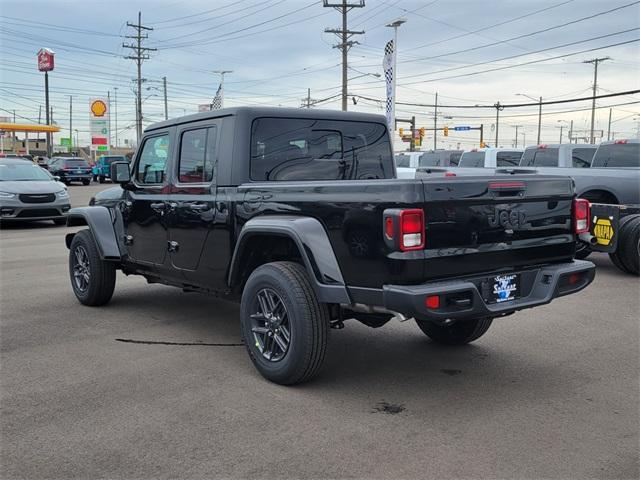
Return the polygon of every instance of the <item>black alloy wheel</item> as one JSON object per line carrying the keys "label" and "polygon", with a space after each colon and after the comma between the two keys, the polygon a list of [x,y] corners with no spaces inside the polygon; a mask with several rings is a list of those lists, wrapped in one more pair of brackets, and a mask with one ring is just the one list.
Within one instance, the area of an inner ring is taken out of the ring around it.
{"label": "black alloy wheel", "polygon": [[251,314],[251,328],[255,345],[265,359],[271,362],[278,362],[287,354],[291,340],[291,331],[287,309],[285,304],[276,291],[270,288],[264,288],[258,292],[253,303],[252,309],[255,313]]}

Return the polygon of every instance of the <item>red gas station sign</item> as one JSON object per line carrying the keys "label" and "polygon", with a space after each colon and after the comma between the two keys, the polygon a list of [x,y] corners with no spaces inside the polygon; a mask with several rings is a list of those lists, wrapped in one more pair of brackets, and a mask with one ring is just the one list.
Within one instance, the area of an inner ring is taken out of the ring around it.
{"label": "red gas station sign", "polygon": [[39,71],[44,71],[42,72],[51,71],[54,69],[54,53],[52,50],[45,48],[41,48],[37,55],[38,61],[38,67]]}

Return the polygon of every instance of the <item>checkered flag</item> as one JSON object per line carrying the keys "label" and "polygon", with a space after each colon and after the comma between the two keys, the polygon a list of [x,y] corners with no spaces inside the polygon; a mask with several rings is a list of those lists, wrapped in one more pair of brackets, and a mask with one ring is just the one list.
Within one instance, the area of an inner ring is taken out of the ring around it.
{"label": "checkered flag", "polygon": [[386,115],[388,127],[390,131],[395,131],[395,94],[393,82],[394,74],[394,63],[395,54],[394,41],[390,40],[385,47],[385,53],[383,61],[383,67],[386,83]]}
{"label": "checkered flag", "polygon": [[222,84],[221,82],[215,96],[212,101],[210,105],[210,109],[213,110],[222,109],[223,107],[223,95]]}

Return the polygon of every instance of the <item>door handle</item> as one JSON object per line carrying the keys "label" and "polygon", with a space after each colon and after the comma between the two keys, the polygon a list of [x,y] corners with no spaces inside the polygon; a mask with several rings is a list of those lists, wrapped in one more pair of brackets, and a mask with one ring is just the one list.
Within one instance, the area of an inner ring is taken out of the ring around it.
{"label": "door handle", "polygon": [[166,207],[166,206],[164,202],[155,202],[157,203],[152,203],[150,204],[150,208],[157,211],[164,211]]}
{"label": "door handle", "polygon": [[189,205],[189,208],[192,210],[200,211],[209,210],[210,208],[208,204],[204,203],[193,203]]}

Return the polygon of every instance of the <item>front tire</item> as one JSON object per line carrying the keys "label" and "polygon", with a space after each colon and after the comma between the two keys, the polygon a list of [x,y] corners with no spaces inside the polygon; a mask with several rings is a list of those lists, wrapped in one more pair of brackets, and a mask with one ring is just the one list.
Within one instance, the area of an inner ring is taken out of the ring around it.
{"label": "front tire", "polygon": [[83,179],[82,182],[83,185],[86,186],[90,184],[90,179]]}
{"label": "front tire", "polygon": [[310,380],[318,374],[323,364],[329,333],[329,315],[327,305],[319,303],[306,271],[301,265],[291,262],[273,262],[258,267],[250,276],[244,288],[240,307],[242,336],[251,360],[262,376],[273,382],[284,385],[292,385]]}
{"label": "front tire", "polygon": [[69,267],[70,278],[73,291],[80,303],[89,306],[100,306],[106,304],[112,297],[115,286],[115,277],[116,269],[113,263],[101,260],[93,236],[89,230],[82,230],[74,236],[70,246]]}
{"label": "front tire", "polygon": [[456,322],[446,325],[440,325],[430,321],[417,319],[416,320],[417,325],[428,337],[436,343],[447,345],[465,345],[481,337],[488,330],[492,323],[493,318],[489,317],[482,317],[477,319],[465,320]]}

